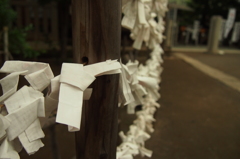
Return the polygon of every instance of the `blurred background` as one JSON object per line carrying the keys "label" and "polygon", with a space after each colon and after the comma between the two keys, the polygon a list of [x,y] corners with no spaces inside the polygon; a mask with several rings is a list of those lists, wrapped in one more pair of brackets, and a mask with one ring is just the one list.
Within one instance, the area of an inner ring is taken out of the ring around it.
{"label": "blurred background", "polygon": [[[229,74],[240,79],[240,16],[239,12],[240,8],[240,0],[169,0],[169,10],[165,18],[166,27],[164,33],[166,38],[162,46],[166,53],[164,56],[164,72],[162,76],[163,80],[161,88],[162,99],[159,101],[162,106],[156,115],[155,131],[152,138],[147,143],[146,147],[153,150],[153,159],[240,159],[240,124],[239,107],[240,103],[239,92],[232,89],[196,70],[174,56],[174,53],[180,52],[205,64]],[[73,62],[72,45],[71,0],[0,0],[0,63],[3,64],[5,60],[22,60],[48,62],[51,66],[55,75],[59,75],[62,62]],[[43,140],[45,147],[41,148],[35,155],[28,156],[24,150],[20,154],[22,159],[73,159],[75,155],[75,144],[74,133],[67,132],[67,126],[56,124],[50,124],[44,130],[46,136]],[[125,61],[129,60],[129,55],[133,50],[132,45],[133,41],[129,37],[130,31],[126,29],[122,28],[121,53]],[[136,117],[133,115],[127,115],[124,107],[119,111],[120,117],[120,123],[119,128],[127,132],[129,126]],[[143,64],[149,56],[150,50],[143,46],[139,52],[138,59]],[[123,4],[127,2],[127,0],[123,0]],[[137,159],[142,157],[136,156]]]}
{"label": "blurred background", "polygon": [[[72,46],[72,41],[70,0],[1,0],[0,20],[0,28],[7,27],[9,35],[9,51],[14,58],[26,58],[57,57],[58,60],[63,60],[70,59],[72,56],[71,50]],[[184,49],[187,51],[199,51],[206,52],[208,49],[208,45],[214,41],[217,41],[219,50],[235,51],[239,49],[240,45],[239,33],[240,23],[240,15],[235,12],[234,23],[226,37],[225,35],[229,11],[231,9],[239,10],[240,6],[240,2],[237,0],[224,1],[210,0],[169,0],[169,10],[165,18],[166,24],[166,39],[164,45],[163,44],[165,51],[176,51]],[[122,28],[122,50],[131,49],[132,41],[129,37],[129,31]],[[214,30],[218,29],[218,36],[210,35],[210,29]],[[3,31],[1,28],[1,37],[0,50],[3,50]],[[214,16],[220,16],[218,20],[211,23],[211,18]],[[123,4],[127,1],[123,0]]]}

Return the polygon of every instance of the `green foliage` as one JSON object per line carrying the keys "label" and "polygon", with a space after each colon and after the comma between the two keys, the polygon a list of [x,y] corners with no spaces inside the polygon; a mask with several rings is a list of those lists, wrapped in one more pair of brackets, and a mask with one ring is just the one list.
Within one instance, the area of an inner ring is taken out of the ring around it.
{"label": "green foliage", "polygon": [[9,4],[9,0],[0,0],[0,31],[4,26],[8,26],[9,27],[12,21],[15,19],[16,15],[16,14],[13,9],[12,10]]}
{"label": "green foliage", "polygon": [[[34,58],[40,55],[43,51],[36,51],[32,49],[29,45],[26,40],[27,32],[32,29],[32,25],[30,25],[22,29],[20,28],[13,28],[11,27],[11,23],[15,20],[16,16],[16,12],[11,8],[9,0],[0,0],[0,34],[2,31],[3,27],[8,27],[9,41],[9,50],[12,54],[13,55],[19,55],[25,58]],[[3,42],[3,38],[1,33],[0,36],[1,43]],[[1,47],[3,47],[2,44]],[[4,49],[2,48],[0,48],[0,49]]]}
{"label": "green foliage", "polygon": [[32,49],[29,45],[26,40],[27,32],[32,29],[32,25],[30,25],[22,29],[17,28],[9,30],[9,50],[14,56],[14,54],[19,55],[23,55],[24,58],[34,58],[38,56],[45,51],[37,51]]}

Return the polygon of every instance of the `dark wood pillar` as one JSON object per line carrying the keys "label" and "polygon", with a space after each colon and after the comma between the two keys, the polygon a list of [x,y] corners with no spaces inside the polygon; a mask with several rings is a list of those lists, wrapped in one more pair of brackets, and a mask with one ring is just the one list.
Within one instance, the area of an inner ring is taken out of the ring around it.
{"label": "dark wood pillar", "polygon": [[[73,34],[73,49],[75,61],[79,63],[91,64],[104,61],[108,59],[120,59],[121,21],[121,0],[72,0],[72,12]],[[77,159],[116,159],[117,129],[118,125],[117,121],[118,119],[117,115],[118,109],[118,89],[119,75],[107,75],[98,77],[90,87],[93,88],[93,92],[89,101],[85,101],[84,103],[82,115],[81,130],[76,133],[76,143]]]}

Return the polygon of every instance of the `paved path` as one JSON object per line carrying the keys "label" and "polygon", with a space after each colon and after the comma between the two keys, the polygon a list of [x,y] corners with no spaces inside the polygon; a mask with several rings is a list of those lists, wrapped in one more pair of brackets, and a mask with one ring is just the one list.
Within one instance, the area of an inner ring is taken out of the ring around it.
{"label": "paved path", "polygon": [[[165,59],[163,76],[162,74],[161,93],[162,97],[160,101],[161,106],[156,115],[157,122],[155,124],[156,131],[152,134],[152,138],[146,143],[146,147],[154,151],[152,159],[240,159],[240,96],[239,92],[193,67],[179,58],[173,57]],[[135,158],[140,159],[140,157]]]}
{"label": "paved path", "polygon": [[214,78],[222,82],[228,86],[234,89],[235,89],[240,92],[240,80],[235,77],[223,72],[219,70],[209,66],[199,61],[184,54],[179,53],[175,53],[177,54],[173,54],[177,57],[192,65],[192,66],[206,74],[213,78]]}
{"label": "paved path", "polygon": [[184,54],[199,61],[207,65],[226,73],[239,79],[240,79],[240,54],[226,54],[222,55],[216,54],[196,53],[186,53]]}

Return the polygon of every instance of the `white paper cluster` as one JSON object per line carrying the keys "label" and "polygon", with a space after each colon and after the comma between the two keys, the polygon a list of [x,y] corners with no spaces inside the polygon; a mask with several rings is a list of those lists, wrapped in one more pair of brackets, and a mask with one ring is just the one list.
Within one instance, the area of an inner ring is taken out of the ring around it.
{"label": "white paper cluster", "polygon": [[[44,136],[41,126],[39,118],[41,117],[45,117],[45,110],[44,97],[42,91],[49,85],[51,80],[54,76],[51,69],[49,65],[44,63],[31,62],[13,61],[6,61],[0,71],[2,73],[11,73],[0,80],[0,83],[2,87],[3,94],[0,98],[1,107],[0,118],[0,159],[20,159],[18,153],[24,148],[28,154],[33,154],[45,145],[40,141]],[[17,89],[18,84],[19,80],[19,75],[25,75],[26,80],[29,82],[30,86],[24,86],[18,90]]]}
{"label": "white paper cluster", "polygon": [[60,90],[58,108],[56,122],[68,125],[68,129],[70,132],[79,131],[81,122],[82,106],[83,99],[87,101],[90,97],[93,89],[87,89],[90,84],[96,79],[95,77],[103,75],[112,74],[117,74],[121,73],[121,67],[120,63],[116,60],[109,60],[91,65],[84,66],[81,64],[71,64],[63,63],[60,78]]}
{"label": "white paper cluster", "polygon": [[[29,155],[33,154],[45,145],[40,140],[45,136],[42,130],[42,128],[48,120],[51,113],[57,109],[57,113],[56,122],[67,125],[70,132],[79,131],[81,122],[82,106],[83,100],[89,100],[93,89],[87,87],[96,79],[97,76],[121,73],[121,64],[116,60],[108,60],[106,61],[86,66],[81,64],[63,63],[61,73],[61,74],[55,78],[49,65],[44,63],[17,61],[6,61],[0,71],[3,73],[11,73],[0,80],[3,92],[3,94],[0,98],[1,109],[0,110],[0,159],[20,159],[18,153],[24,148]],[[19,75],[25,75],[26,80],[29,82],[30,86],[24,86],[18,90],[17,89],[19,79]],[[45,98],[42,92],[48,86],[48,92]]]}
{"label": "white paper cluster", "polygon": [[[146,46],[153,50],[150,54],[150,59],[147,60],[145,65],[138,65],[138,61],[130,62],[125,65],[127,66],[122,65],[122,77],[128,82],[120,82],[125,90],[121,96],[120,102],[128,107],[127,112],[130,114],[136,113],[137,118],[130,127],[129,131],[125,134],[121,131],[119,134],[122,140],[122,144],[117,147],[117,159],[133,159],[134,156],[138,155],[150,157],[152,156],[152,151],[145,148],[145,141],[150,138],[149,132],[154,132],[152,123],[155,121],[154,116],[155,110],[161,106],[156,101],[160,98],[159,89],[159,84],[161,80],[160,76],[163,70],[161,65],[163,61],[162,57],[163,51],[159,44],[162,43],[163,39],[164,24],[163,19],[167,10],[167,0],[136,0],[132,1],[128,1],[123,7],[123,12],[124,16],[122,20],[122,26],[131,30],[131,37],[134,41],[133,48],[137,49],[141,49],[144,41]],[[138,105],[142,105],[142,110],[135,113],[135,107]]]}
{"label": "white paper cluster", "polygon": [[167,0],[130,0],[123,6],[122,11],[124,15],[124,16],[122,20],[122,26],[130,30],[131,30],[131,32],[130,37],[134,40],[133,47],[134,48],[139,50],[142,46],[144,41],[146,43],[145,44],[148,48],[153,49],[157,44],[162,43],[163,39],[164,24],[163,17],[165,16],[165,12],[168,10],[167,7]]}
{"label": "white paper cluster", "polygon": [[[146,65],[142,65],[138,66],[138,61],[132,62],[127,63],[125,67],[123,64],[123,71],[122,76],[127,73],[126,79],[125,79],[128,86],[122,86],[122,88],[126,93],[120,97],[122,104],[127,105],[127,110],[128,114],[132,114],[136,113],[137,117],[134,121],[126,135],[121,131],[119,134],[122,140],[122,144],[117,147],[117,159],[133,159],[133,156],[140,154],[142,156],[151,157],[153,151],[147,150],[144,146],[145,141],[150,138],[149,132],[154,132],[153,126],[152,124],[155,120],[153,116],[157,108],[161,107],[156,101],[160,98],[159,89],[159,83],[161,82],[160,75],[163,69],[160,64],[163,62],[161,55],[163,51],[158,44],[154,49],[151,54],[151,58],[146,61]],[[138,105],[142,105],[142,110],[135,112],[135,107]]]}
{"label": "white paper cluster", "polygon": [[[159,78],[162,71],[161,63],[163,62],[161,55],[163,52],[159,44],[163,39],[162,33],[164,29],[163,17],[167,9],[167,0],[135,0],[125,4],[123,8],[124,17],[121,24],[132,31],[131,36],[134,40],[133,48],[141,49],[143,42],[152,50],[151,57],[146,63],[146,65],[139,65],[138,61],[130,62],[124,65],[115,60],[110,60],[86,66],[79,64],[71,64],[63,63],[60,76],[54,76],[49,65],[45,63],[16,61],[6,61],[0,72],[10,74],[0,80],[2,88],[3,94],[0,98],[0,159],[20,159],[18,153],[24,148],[29,155],[33,154],[45,145],[40,141],[44,136],[42,129],[52,112],[58,108],[57,113],[56,122],[68,125],[68,131],[79,131],[80,129],[82,106],[82,101],[89,99],[93,90],[88,86],[94,81],[97,76],[121,73],[119,86],[120,90],[120,94],[119,99],[121,103],[128,106],[128,113],[135,113],[135,107],[141,104],[143,109],[137,113],[137,118],[130,127],[129,131],[126,135],[120,132],[123,142],[117,149],[117,159],[131,159],[135,155],[140,154],[143,156],[151,157],[152,151],[146,149],[144,146],[145,141],[150,138],[149,132],[154,132],[152,124],[155,120],[153,115],[159,105],[155,102],[161,97],[158,92],[160,79]],[[30,86],[24,86],[18,90],[19,75],[24,75]],[[48,86],[48,92],[45,98],[42,92]]]}

